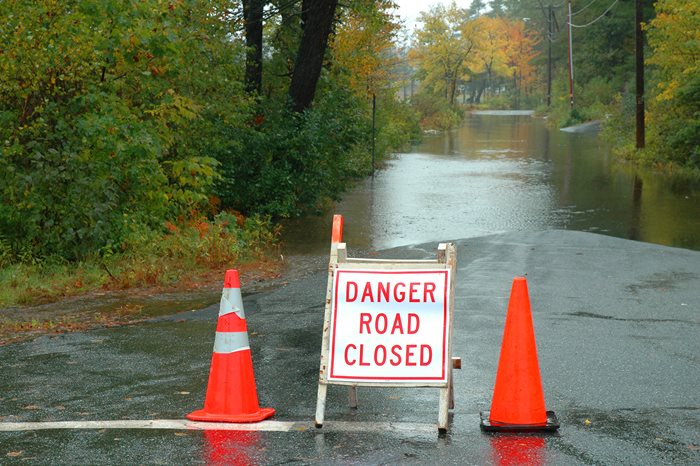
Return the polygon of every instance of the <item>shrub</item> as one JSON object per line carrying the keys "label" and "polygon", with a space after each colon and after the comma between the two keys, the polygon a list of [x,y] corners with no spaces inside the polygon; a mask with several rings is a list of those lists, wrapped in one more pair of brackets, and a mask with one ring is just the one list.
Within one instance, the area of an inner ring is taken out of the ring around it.
{"label": "shrub", "polygon": [[459,125],[462,119],[462,113],[456,108],[451,107],[446,99],[435,96],[426,92],[417,94],[413,100],[413,105],[416,111],[421,117],[421,126],[423,129],[446,130]]}
{"label": "shrub", "polygon": [[148,0],[132,3],[66,0],[61,2],[13,2],[0,10],[0,152],[0,239],[9,249],[10,261],[27,261],[30,257],[57,256],[76,261],[147,231],[158,232],[165,219],[183,216],[206,205],[208,193],[216,177],[216,161],[203,149],[202,138],[216,145],[213,114],[227,113],[229,120],[235,120],[240,106],[246,113],[245,98],[236,105],[230,97],[242,93],[239,85],[219,86],[233,76],[241,47],[232,43],[224,21],[216,21],[207,2],[193,0],[186,5]]}

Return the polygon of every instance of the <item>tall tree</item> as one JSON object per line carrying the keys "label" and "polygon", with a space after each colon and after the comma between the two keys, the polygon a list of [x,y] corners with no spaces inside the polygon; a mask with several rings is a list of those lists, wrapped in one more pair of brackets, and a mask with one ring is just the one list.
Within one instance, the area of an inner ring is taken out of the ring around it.
{"label": "tall tree", "polygon": [[302,112],[311,106],[315,93],[317,84],[322,70],[324,57],[334,20],[338,0],[302,0],[302,21],[303,33],[296,60],[289,90],[293,111]]}
{"label": "tall tree", "polygon": [[490,4],[491,10],[490,14],[495,17],[499,16],[503,16],[505,12],[504,0],[491,0]]}
{"label": "tall tree", "polygon": [[441,91],[450,104],[454,104],[458,82],[481,65],[475,53],[479,49],[480,35],[480,25],[475,21],[471,21],[466,10],[458,8],[453,1],[449,7],[438,5],[421,14],[422,28],[416,31],[416,42],[412,56],[418,63],[422,73],[422,84],[433,89],[437,93]]}
{"label": "tall tree", "polygon": [[519,108],[520,102],[520,95],[522,90],[528,91],[529,87],[533,84],[535,77],[532,61],[540,53],[535,50],[535,46],[540,42],[532,31],[526,30],[524,21],[514,20],[503,20],[504,27],[508,38],[508,44],[505,50],[512,75],[514,87],[514,104],[515,108]]}
{"label": "tall tree", "polygon": [[585,84],[595,78],[604,77],[613,82],[615,88],[622,89],[634,75],[635,42],[634,38],[635,24],[635,10],[633,1],[617,3],[603,16],[605,5],[594,4],[590,8],[584,9],[587,2],[575,3],[572,7],[574,15],[571,21],[574,25],[573,36],[573,45],[574,63],[576,79],[578,84]]}
{"label": "tall tree", "polygon": [[347,74],[349,83],[352,89],[359,95],[375,94],[378,89],[387,88],[394,79],[390,74],[397,60],[390,57],[392,50],[395,46],[396,35],[399,28],[398,20],[390,13],[395,4],[390,0],[355,0],[355,4],[350,8],[344,11],[339,26],[332,43],[334,66],[344,70]]}
{"label": "tall tree", "polygon": [[245,85],[246,91],[250,93],[260,93],[262,86],[263,39],[263,13],[265,4],[265,0],[242,0],[243,7],[245,30],[246,54]]}
{"label": "tall tree", "polygon": [[267,98],[277,97],[281,95],[287,96],[289,89],[289,84],[293,73],[294,63],[301,36],[301,3],[288,0],[271,0],[267,3],[270,12],[266,14],[264,30],[265,45],[264,68],[263,72],[264,92]]}
{"label": "tall tree", "polygon": [[482,11],[486,8],[486,5],[483,0],[473,0],[468,9],[469,15],[471,18],[475,18],[480,16]]}
{"label": "tall tree", "polygon": [[[481,25],[482,39],[481,46],[476,53],[479,58],[483,63],[483,68],[485,75],[485,79],[481,81],[487,88],[491,88],[494,76],[504,76],[510,73],[508,65],[508,58],[506,54],[506,48],[508,44],[507,25],[506,21],[500,18],[494,18],[486,16],[482,16],[475,20]],[[480,96],[480,92],[474,100],[478,103]]]}

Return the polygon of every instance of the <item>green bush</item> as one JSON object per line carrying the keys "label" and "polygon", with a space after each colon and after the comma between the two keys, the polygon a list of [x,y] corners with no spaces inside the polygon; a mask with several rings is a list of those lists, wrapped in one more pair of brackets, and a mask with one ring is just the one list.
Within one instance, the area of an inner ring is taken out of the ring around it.
{"label": "green bush", "polygon": [[612,102],[607,108],[608,116],[603,127],[603,137],[614,145],[612,146],[621,146],[633,140],[635,133],[635,126],[629,123],[635,120],[636,100],[634,94],[627,92],[619,93],[614,97]]}
{"label": "green bush", "polygon": [[459,125],[462,119],[462,113],[459,109],[451,107],[446,99],[435,96],[427,92],[416,94],[412,102],[415,110],[421,117],[420,124],[423,129],[436,130],[446,130]]}
{"label": "green bush", "polygon": [[241,86],[219,87],[234,76],[241,49],[229,40],[230,31],[212,16],[209,3],[197,0],[169,4],[153,0],[138,2],[69,0],[64,2],[11,2],[0,9],[0,141],[2,182],[0,186],[0,238],[14,261],[53,256],[77,261],[105,248],[109,249],[147,231],[159,232],[165,219],[183,216],[206,206],[211,187],[217,176],[215,160],[203,149],[202,137],[216,145],[213,115],[229,114],[229,120],[246,111],[245,99],[231,100]]}
{"label": "green bush", "polygon": [[597,120],[605,121],[619,104],[614,93],[612,84],[604,78],[594,78],[583,84],[575,83],[574,90],[574,107],[572,108],[570,102],[568,78],[559,74],[553,81],[551,108],[549,114],[548,126],[562,128],[577,125],[585,122]]}
{"label": "green bush", "polygon": [[514,108],[514,97],[509,95],[505,93],[501,93],[501,94],[490,96],[486,99],[485,97],[483,104],[480,105],[480,108],[496,109],[505,110]]}
{"label": "green bush", "polygon": [[653,111],[654,117],[649,119],[649,147],[656,152],[660,161],[669,161],[682,166],[700,169],[700,77],[692,76],[677,90],[677,97],[667,101],[653,101],[649,110]]}
{"label": "green bush", "polygon": [[259,120],[263,120],[260,125],[247,128],[240,145],[218,153],[222,177],[216,186],[216,193],[221,199],[223,206],[248,214],[257,213],[277,218],[294,216],[303,212],[319,210],[328,199],[337,200],[350,181],[368,173],[370,148],[371,116],[348,89],[326,82],[313,107],[302,114],[296,114],[283,103],[271,102],[261,108]]}
{"label": "green bush", "polygon": [[[270,90],[272,97],[246,94],[243,83],[245,49],[230,13],[240,2],[196,0],[177,1],[69,0],[60,2],[4,2],[0,12],[0,265],[19,263],[30,264],[50,260],[109,260],[151,254],[175,254],[177,246],[165,251],[158,248],[182,240],[179,249],[191,253],[194,249],[215,250],[217,256],[230,257],[216,239],[231,232],[199,237],[182,225],[210,223],[212,231],[224,228],[218,215],[223,208],[242,213],[247,217],[235,235],[237,247],[257,247],[270,241],[256,235],[275,230],[268,222],[321,208],[335,198],[353,181],[371,171],[371,100],[353,94],[340,72],[324,70],[312,109],[300,115],[289,111],[286,96],[287,77],[278,77]],[[376,149],[378,160],[415,134],[415,115],[404,105],[394,103],[388,92],[378,105]],[[178,225],[178,239],[163,225]]]}

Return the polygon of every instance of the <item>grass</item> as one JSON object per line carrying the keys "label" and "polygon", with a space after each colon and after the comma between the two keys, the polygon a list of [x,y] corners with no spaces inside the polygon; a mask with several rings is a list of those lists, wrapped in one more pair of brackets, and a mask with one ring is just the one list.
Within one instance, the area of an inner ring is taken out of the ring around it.
{"label": "grass", "polygon": [[109,283],[110,278],[98,262],[85,262],[76,264],[53,264],[49,263],[37,264],[13,264],[0,270],[0,308],[21,305],[33,304],[52,301],[64,297],[72,296],[101,288]]}
{"label": "grass", "polygon": [[54,258],[43,258],[17,263],[9,263],[0,269],[0,308],[46,303],[99,290],[117,290],[148,287],[186,287],[215,271],[220,273],[223,269],[265,260],[275,254],[279,233],[278,228],[267,220],[259,218],[243,218],[227,214],[218,216],[215,221],[195,220],[181,225],[167,224],[164,233],[146,235],[123,244],[120,251],[107,251],[100,256],[96,255],[79,262],[68,262]]}

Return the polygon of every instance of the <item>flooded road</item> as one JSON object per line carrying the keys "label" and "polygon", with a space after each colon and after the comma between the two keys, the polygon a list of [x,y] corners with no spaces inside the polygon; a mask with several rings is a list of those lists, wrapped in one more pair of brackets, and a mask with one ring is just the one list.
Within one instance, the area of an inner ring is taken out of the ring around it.
{"label": "flooded road", "polygon": [[319,217],[308,217],[289,222],[285,229],[285,251],[289,254],[326,253],[328,246],[332,213],[340,213],[346,217],[345,240],[353,247],[367,249],[383,249],[402,245],[473,237],[505,232],[562,229],[592,232],[623,238],[671,246],[700,250],[700,190],[670,176],[635,168],[615,158],[606,144],[594,133],[569,133],[547,129],[543,120],[524,115],[481,114],[468,116],[462,127],[443,134],[425,136],[421,144],[408,153],[398,154],[371,178],[363,181],[347,193],[333,211]]}
{"label": "flooded road", "polygon": [[[245,308],[246,335],[255,365],[255,387],[231,385],[232,392],[257,395],[261,406],[276,408],[276,416],[265,425],[249,424],[188,423],[183,417],[205,403],[220,306],[219,301],[203,308],[198,294],[180,302],[180,312],[132,325],[50,335],[0,347],[0,464],[404,464],[563,464],[700,464],[700,399],[698,389],[700,252],[612,238],[635,236],[646,241],[666,241],[698,249],[698,194],[653,176],[637,174],[617,166],[594,136],[546,131],[541,121],[523,117],[471,117],[460,131],[427,138],[415,152],[398,156],[384,169],[352,190],[336,210],[346,216],[345,236],[352,248],[385,248],[402,244],[465,237],[456,243],[458,254],[454,294],[454,318],[450,332],[453,354],[462,358],[462,369],[454,372],[455,404],[447,436],[436,435],[438,396],[436,389],[361,387],[358,408],[349,408],[346,387],[329,387],[323,430],[314,427],[326,286],[330,216],[300,220],[289,232],[294,240],[286,247],[318,255],[315,267],[304,267],[304,276],[264,290],[246,286],[241,309]],[[562,425],[557,435],[484,435],[479,428],[480,413],[491,408],[510,284],[515,273],[527,274],[537,332],[537,354],[547,409],[555,410]],[[417,246],[379,252],[377,258],[432,258],[433,248]],[[134,305],[161,311],[161,297],[158,292]],[[609,236],[560,229],[601,231]],[[507,230],[512,233],[474,237]],[[314,263],[309,254],[300,263]]]}

